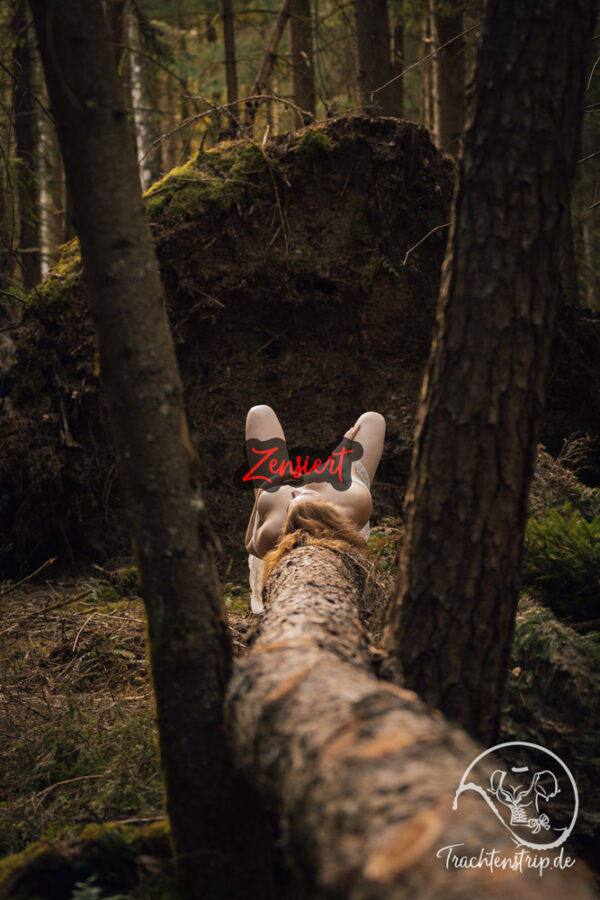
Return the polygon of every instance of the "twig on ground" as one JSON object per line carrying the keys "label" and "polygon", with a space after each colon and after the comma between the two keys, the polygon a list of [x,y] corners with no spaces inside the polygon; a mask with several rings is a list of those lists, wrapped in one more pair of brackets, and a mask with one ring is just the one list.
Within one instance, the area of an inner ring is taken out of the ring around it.
{"label": "twig on ground", "polygon": [[0,595],[2,598],[23,584],[35,577],[56,561],[57,557],[49,559],[34,571],[18,582],[4,589]]}
{"label": "twig on ground", "polygon": [[[87,590],[59,602],[23,616],[22,616],[20,621],[31,619],[37,617],[61,607],[65,606],[89,596],[92,590],[88,589]],[[14,629],[14,625],[6,629],[0,631],[0,636],[7,634]]]}
{"label": "twig on ground", "polygon": [[85,780],[99,779],[105,777],[104,774],[96,774],[92,775],[84,775],[54,783],[41,791],[30,796],[31,800],[42,797],[57,787]]}
{"label": "twig on ground", "polygon": [[76,651],[77,645],[80,637],[85,627],[92,618],[96,615],[97,611],[93,611],[86,619],[79,629],[77,633],[73,644],[72,651],[74,654]]}

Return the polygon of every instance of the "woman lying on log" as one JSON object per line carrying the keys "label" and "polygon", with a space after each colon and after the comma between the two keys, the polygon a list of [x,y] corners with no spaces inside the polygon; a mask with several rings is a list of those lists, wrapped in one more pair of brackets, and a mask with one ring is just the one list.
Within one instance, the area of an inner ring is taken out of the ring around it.
{"label": "woman lying on log", "polygon": [[[332,453],[329,470],[325,462],[302,473],[290,461],[284,431],[273,409],[266,405],[257,405],[249,410],[246,421],[246,444],[248,452],[249,472],[257,472],[260,463],[264,461],[263,474],[279,472],[279,477],[265,477],[264,482],[270,482],[266,488],[256,487],[254,505],[246,532],[245,545],[249,555],[250,583],[252,591],[252,612],[263,612],[261,593],[265,573],[263,558],[277,545],[285,553],[285,536],[300,530],[316,535],[327,534],[344,542],[364,547],[369,534],[369,521],[372,510],[370,487],[382,454],[385,431],[385,418],[377,412],[364,412],[346,433],[343,440]],[[351,462],[351,456],[359,445],[362,450],[361,458]],[[278,464],[266,465],[269,454],[277,455]],[[343,465],[345,453],[351,465]],[[277,559],[269,559],[269,570]],[[334,486],[339,475],[340,487]]]}

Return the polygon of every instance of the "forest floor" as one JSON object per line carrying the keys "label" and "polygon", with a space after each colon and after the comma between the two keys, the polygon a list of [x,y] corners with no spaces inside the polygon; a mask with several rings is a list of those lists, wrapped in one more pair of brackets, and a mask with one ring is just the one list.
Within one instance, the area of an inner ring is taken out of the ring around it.
{"label": "forest floor", "polygon": [[[0,632],[0,731],[6,736],[0,748],[0,854],[15,852],[40,837],[59,837],[75,826],[104,821],[152,822],[164,816],[151,687],[146,656],[145,615],[142,599],[137,595],[136,570],[131,566],[122,566],[110,571],[91,566],[88,575],[10,587],[0,590],[2,625]],[[225,596],[234,648],[239,651],[250,626],[248,589],[226,584]]]}
{"label": "forest floor", "polygon": [[[39,853],[46,856],[42,871],[25,876],[24,896],[36,896],[49,871],[59,871],[69,884],[57,889],[59,897],[81,896],[104,896],[111,883],[103,879],[101,895],[97,886],[98,870],[108,871],[98,847],[104,843],[114,871],[115,850],[127,860],[113,874],[118,896],[144,897],[163,896],[170,879],[169,846],[150,680],[146,655],[144,604],[137,594],[136,569],[126,564],[110,571],[94,567],[76,577],[32,582],[0,588],[0,732],[4,736],[0,749],[0,856],[0,886],[15,865],[31,864]],[[225,593],[234,648],[240,650],[250,624],[247,589],[226,584]],[[12,855],[29,848],[24,857]],[[97,829],[110,821],[110,829]]]}
{"label": "forest floor", "polygon": [[[3,886],[16,869],[24,873],[19,883],[20,897],[48,896],[47,871],[59,872],[56,897],[86,898],[112,896],[136,898],[171,897],[170,851],[150,678],[147,661],[144,606],[138,594],[137,571],[129,560],[105,568],[93,564],[73,577],[47,578],[52,566],[27,582],[0,585],[0,731],[4,736],[0,751],[0,857],[0,897],[4,897]],[[369,544],[380,597],[390,592],[399,522],[389,519],[373,531]],[[257,619],[249,611],[249,586],[225,583],[224,593],[234,653],[241,653]],[[377,631],[372,608],[366,614]],[[122,861],[115,872],[115,852]]]}

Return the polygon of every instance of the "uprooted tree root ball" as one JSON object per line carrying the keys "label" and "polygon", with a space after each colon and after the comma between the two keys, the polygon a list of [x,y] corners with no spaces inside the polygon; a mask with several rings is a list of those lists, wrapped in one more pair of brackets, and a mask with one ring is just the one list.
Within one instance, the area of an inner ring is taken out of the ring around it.
{"label": "uprooted tree root ball", "polygon": [[[375,519],[398,514],[410,461],[414,413],[423,369],[428,354],[447,228],[454,173],[453,161],[434,148],[425,129],[401,119],[354,117],[275,137],[263,147],[243,141],[225,143],[197,155],[153,186],[146,196],[183,381],[192,438],[202,463],[202,490],[223,550],[219,562],[221,576],[242,580],[246,569],[242,539],[252,500],[234,481],[234,473],[243,462],[243,421],[249,404],[268,403],[279,411],[291,444],[322,446],[340,436],[362,411],[372,408],[384,413],[388,427],[385,452],[373,489]],[[94,332],[88,315],[77,244],[72,242],[47,280],[30,295],[16,338],[15,385],[4,421],[0,467],[0,568],[5,576],[30,571],[53,555],[65,564],[88,557],[98,561],[130,549],[122,518],[122,498],[102,400]],[[545,440],[554,453],[564,437],[578,429],[596,434],[600,399],[600,322],[573,313],[561,320]]]}

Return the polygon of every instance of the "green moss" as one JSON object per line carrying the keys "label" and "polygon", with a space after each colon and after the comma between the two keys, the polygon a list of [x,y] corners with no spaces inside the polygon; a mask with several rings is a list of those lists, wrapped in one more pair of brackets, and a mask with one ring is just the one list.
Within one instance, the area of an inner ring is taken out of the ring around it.
{"label": "green moss", "polygon": [[0,860],[0,887],[6,883],[10,877],[22,867],[30,863],[49,851],[52,845],[47,839],[33,843],[20,852],[6,856]]}
{"label": "green moss", "polygon": [[133,895],[164,900],[177,897],[172,881],[170,833],[167,820],[148,825],[125,825],[117,823],[94,824],[86,826],[78,838],[54,844],[47,841],[38,842],[15,854],[0,861],[0,897],[12,900],[33,900],[37,897],[44,897],[46,881],[50,872],[55,889],[57,880],[65,896],[108,897],[125,897],[132,891]]}
{"label": "green moss", "polygon": [[228,611],[236,615],[245,616],[249,614],[250,606],[250,592],[248,588],[239,585],[231,584],[224,585],[224,597],[225,605]]}
{"label": "green moss", "polygon": [[73,288],[81,276],[81,257],[78,239],[74,239],[61,247],[61,255],[58,262],[50,271],[46,279],[28,295],[27,303],[34,310],[47,309],[57,304],[64,305],[70,303]]}
{"label": "green moss", "polygon": [[70,241],[59,248],[61,255],[55,266],[51,271],[57,275],[65,277],[81,270],[81,253],[78,239],[75,238]]}
{"label": "green moss", "polygon": [[263,154],[256,145],[240,142],[223,144],[208,151],[198,151],[185,165],[175,168],[162,179],[154,184],[145,195],[146,208],[151,219],[166,208],[181,220],[196,217],[201,209],[204,215],[213,217],[217,213],[226,211],[241,196],[242,188],[246,186],[251,177],[265,171],[267,163]]}
{"label": "green moss", "polygon": [[300,142],[295,152],[295,157],[296,165],[305,170],[310,165],[320,163],[327,159],[333,149],[333,144],[330,137],[318,128],[307,132]]}

